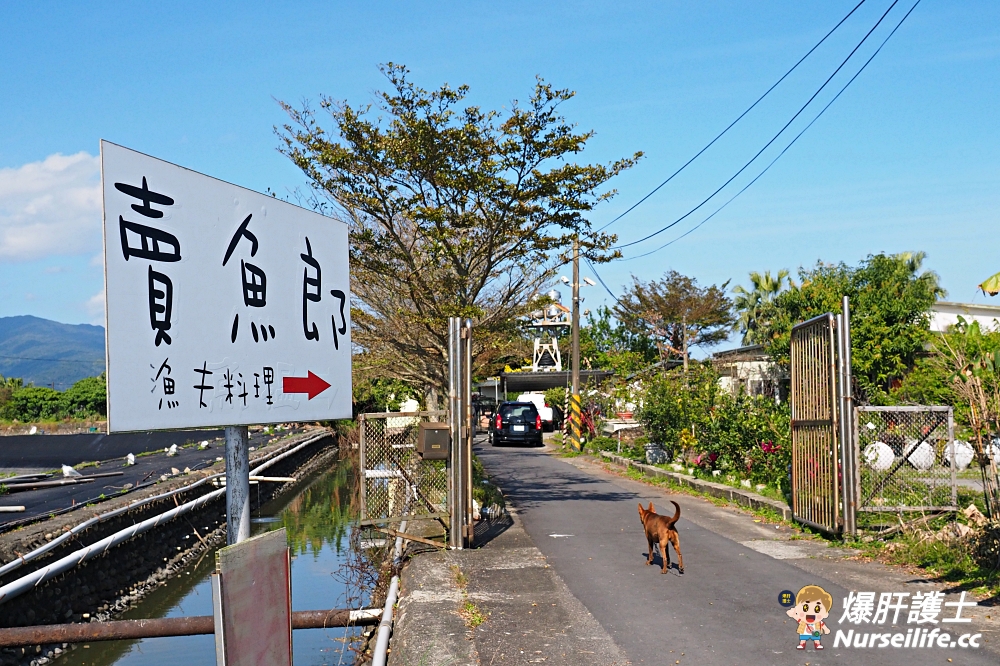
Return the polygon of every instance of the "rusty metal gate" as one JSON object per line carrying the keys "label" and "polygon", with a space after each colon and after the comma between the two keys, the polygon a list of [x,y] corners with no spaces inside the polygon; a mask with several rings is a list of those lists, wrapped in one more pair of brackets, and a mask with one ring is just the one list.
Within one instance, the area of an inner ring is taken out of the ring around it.
{"label": "rusty metal gate", "polygon": [[795,518],[801,522],[828,532],[840,532],[843,528],[841,510],[839,441],[838,366],[835,315],[825,314],[797,325],[792,329],[790,349],[791,375],[792,507]]}
{"label": "rusty metal gate", "polygon": [[359,463],[362,470],[360,488],[360,516],[362,525],[383,524],[418,519],[444,519],[446,524],[449,516],[447,463],[443,460],[425,460],[416,453],[419,424],[423,421],[447,421],[447,411],[425,411],[411,413],[391,412],[361,414],[360,420]]}

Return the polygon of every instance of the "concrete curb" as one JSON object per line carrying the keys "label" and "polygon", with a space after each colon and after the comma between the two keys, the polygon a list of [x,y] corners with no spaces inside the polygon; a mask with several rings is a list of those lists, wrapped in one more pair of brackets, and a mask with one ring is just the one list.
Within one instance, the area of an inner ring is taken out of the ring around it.
{"label": "concrete curb", "polygon": [[792,509],[784,502],[767,498],[752,492],[740,490],[727,485],[702,480],[692,476],[669,471],[656,467],[634,461],[606,451],[602,451],[600,456],[621,467],[634,469],[649,477],[659,477],[668,478],[680,484],[710,495],[728,500],[734,503],[756,509],[770,509],[779,513],[785,521],[794,521]]}

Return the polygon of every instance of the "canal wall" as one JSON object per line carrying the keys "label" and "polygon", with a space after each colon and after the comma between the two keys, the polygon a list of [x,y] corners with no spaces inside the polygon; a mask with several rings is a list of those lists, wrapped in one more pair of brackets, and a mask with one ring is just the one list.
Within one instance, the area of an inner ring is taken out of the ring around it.
{"label": "canal wall", "polygon": [[[0,626],[8,627],[110,619],[126,610],[193,561],[205,556],[225,542],[225,501],[223,496],[199,509],[168,522],[115,547],[107,552],[0,605]],[[5,563],[49,541],[95,514],[109,511],[147,496],[157,495],[192,483],[205,476],[223,472],[222,462],[211,468],[170,479],[147,490],[146,494],[129,495],[36,524],[0,536],[0,557]],[[26,575],[105,537],[214,490],[214,485],[206,483],[192,491],[144,505],[92,527],[44,556],[0,578],[0,586]],[[336,435],[331,434],[267,468],[266,475],[304,477],[331,464],[338,455]],[[49,663],[66,649],[64,645],[36,646],[0,650],[0,666]],[[293,490],[296,483],[255,484],[251,489],[252,508]],[[299,435],[275,442],[254,452],[254,459],[316,436],[321,431],[309,430]]]}

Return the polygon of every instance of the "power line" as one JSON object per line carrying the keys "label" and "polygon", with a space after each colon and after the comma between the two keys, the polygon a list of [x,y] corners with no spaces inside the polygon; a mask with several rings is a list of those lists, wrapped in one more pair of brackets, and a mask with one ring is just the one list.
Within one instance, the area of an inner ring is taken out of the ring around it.
{"label": "power line", "polygon": [[87,361],[71,359],[60,359],[44,358],[24,357],[16,356],[0,355],[0,358],[15,360],[38,361],[65,363],[104,364],[104,359],[98,360]]}
{"label": "power line", "polygon": [[702,226],[720,212],[764,175],[796,142],[826,111],[853,82],[876,56],[914,10],[921,0],[917,0],[911,8],[859,70],[823,108],[810,123],[805,126],[779,154],[752,180],[704,220],[683,234],[651,251],[621,260],[622,261],[629,261],[651,255],[680,240]]}
{"label": "power line", "polygon": [[807,101],[792,117],[747,163],[703,201],[676,220],[654,232],[644,237],[634,241],[616,246],[612,249],[620,249],[638,244],[656,236],[675,226],[695,212],[714,197],[752,164],[794,121],[829,83],[836,74],[845,66],[848,61],[864,43],[899,1],[894,0],[888,9],[836,69],[813,94]]}
{"label": "power line", "polygon": [[654,189],[625,211],[595,231],[600,232],[610,226],[635,209],[668,183],[716,142],[753,109],[786,78],[854,13],[867,0],[862,0],[783,75],[755,101],[720,133],[685,163]]}

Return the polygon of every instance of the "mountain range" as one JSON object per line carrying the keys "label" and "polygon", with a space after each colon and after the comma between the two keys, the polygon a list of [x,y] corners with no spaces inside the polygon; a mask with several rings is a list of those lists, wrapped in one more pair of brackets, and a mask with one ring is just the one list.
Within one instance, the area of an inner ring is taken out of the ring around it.
{"label": "mountain range", "polygon": [[80,379],[101,374],[105,369],[105,333],[103,327],[85,324],[71,325],[31,316],[0,317],[0,375],[7,377],[18,377],[24,380],[25,385],[49,386],[59,390],[64,390]]}

